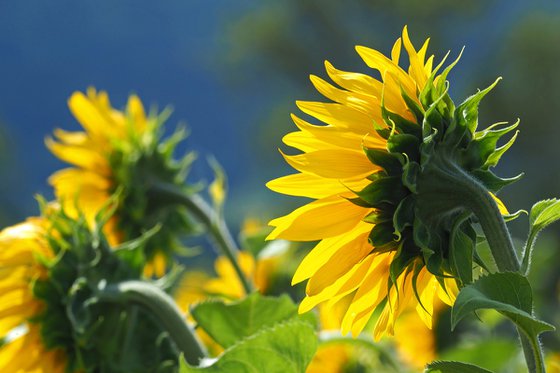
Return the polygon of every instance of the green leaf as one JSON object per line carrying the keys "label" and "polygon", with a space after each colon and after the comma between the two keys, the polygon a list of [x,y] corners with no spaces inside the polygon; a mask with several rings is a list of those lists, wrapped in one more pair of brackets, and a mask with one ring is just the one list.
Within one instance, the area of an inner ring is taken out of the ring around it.
{"label": "green leaf", "polygon": [[537,202],[532,208],[529,216],[532,229],[540,231],[546,227],[560,218],[560,201],[556,199],[550,199]]}
{"label": "green leaf", "polygon": [[304,372],[316,351],[318,342],[314,329],[310,324],[294,319],[265,329],[252,336],[241,341],[228,349],[210,366],[196,368],[189,366],[181,357],[179,373],[194,373],[198,372],[211,373],[218,372],[241,373],[257,373],[261,372],[274,373],[297,373]]}
{"label": "green leaf", "polygon": [[428,364],[424,372],[425,373],[493,373],[490,371],[482,368],[475,365],[459,362],[453,361],[436,361]]}
{"label": "green leaf", "polygon": [[472,284],[463,288],[459,294],[452,310],[452,327],[454,328],[460,320],[469,314],[479,309],[494,309],[500,312],[509,318],[528,334],[535,337],[542,332],[555,330],[553,326],[547,323],[537,319],[532,316],[532,291],[528,280],[523,276],[518,273],[506,272],[504,273],[494,273],[480,278]]}
{"label": "green leaf", "polygon": [[538,350],[539,346],[538,335],[543,332],[555,330],[554,326],[535,318],[532,314],[533,305],[531,288],[527,279],[519,273],[504,272],[491,274],[480,278],[474,283],[463,288],[459,294],[452,309],[451,320],[453,329],[462,318],[479,309],[493,309],[503,314],[516,324],[519,330],[523,332],[530,342],[534,350]]}
{"label": "green leaf", "polygon": [[238,341],[254,334],[262,328],[266,327],[270,327],[277,323],[293,318],[303,319],[306,316],[298,317],[297,307],[286,294],[280,297],[263,296],[257,293],[254,293],[240,301],[232,303],[225,303],[221,301],[211,301],[199,304],[193,310],[191,314],[200,327],[204,329],[215,341],[223,347],[227,348],[233,345]]}
{"label": "green leaf", "polygon": [[536,203],[531,209],[529,216],[530,230],[525,248],[522,266],[522,273],[528,272],[532,250],[532,249],[539,232],[554,222],[560,219],[560,200],[554,199],[550,199],[548,200],[543,200]]}

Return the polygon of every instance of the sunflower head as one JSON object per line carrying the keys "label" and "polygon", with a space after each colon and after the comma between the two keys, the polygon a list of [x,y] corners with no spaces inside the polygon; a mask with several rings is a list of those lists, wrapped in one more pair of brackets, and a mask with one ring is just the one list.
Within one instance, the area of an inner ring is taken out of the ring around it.
{"label": "sunflower head", "polygon": [[[379,169],[366,177],[371,182],[362,189],[355,191],[356,197],[349,200],[372,211],[362,220],[373,225],[367,240],[378,252],[386,251],[395,253],[390,266],[390,276],[393,283],[405,271],[413,271],[414,277],[423,265],[433,274],[441,278],[451,275],[462,285],[472,281],[472,260],[477,235],[473,225],[477,220],[475,204],[481,192],[491,199],[502,214],[508,215],[507,209],[495,195],[501,188],[519,178],[502,179],[490,170],[515,140],[517,133],[501,147],[497,147],[499,138],[517,128],[518,122],[511,125],[498,123],[478,132],[478,106],[483,97],[496,85],[499,79],[489,87],[475,94],[456,107],[448,93],[447,75],[459,59],[440,72],[444,61],[432,70],[430,58],[424,66],[425,79],[416,78],[415,92],[409,92],[401,84],[400,95],[403,111],[391,110],[385,103],[384,98],[391,84],[387,82],[391,74],[386,72],[380,107],[381,121],[374,121],[375,133],[387,143],[381,148],[364,145],[363,150],[368,160]],[[415,56],[405,29],[404,38],[411,62],[408,75],[414,78],[414,62],[425,47]]]}
{"label": "sunflower head", "polygon": [[[410,303],[416,304],[423,319],[429,326],[434,301],[438,297],[449,303],[453,300],[454,280],[460,285],[471,282],[477,205],[481,195],[504,214],[508,212],[494,194],[514,179],[501,179],[490,170],[514,141],[515,136],[503,146],[497,147],[498,139],[518,126],[498,124],[478,131],[478,104],[496,83],[455,106],[448,93],[448,75],[457,60],[444,69],[444,61],[434,67],[434,56],[427,57],[428,39],[418,51],[414,48],[405,27],[403,34],[394,45],[389,58],[375,50],[360,46],[355,48],[367,65],[377,71],[382,80],[363,74],[341,71],[326,62],[328,76],[339,86],[334,86],[315,76],[310,78],[317,90],[333,102],[297,102],[300,110],[324,124],[311,123],[293,115],[299,131],[286,135],[283,142],[302,151],[300,155],[283,155],[288,163],[300,172],[271,181],[268,186],[277,192],[317,199],[286,216],[270,221],[275,228],[269,237],[308,241],[322,240],[303,261],[294,276],[294,283],[307,279],[307,297],[300,308],[304,311],[327,299],[333,305],[348,294],[355,294],[342,325],[344,329],[360,332],[378,304],[383,308],[376,329],[376,337],[383,331],[392,332],[395,319]],[[408,55],[408,71],[399,66],[402,46]]]}
{"label": "sunflower head", "polygon": [[[5,272],[6,300],[0,306],[0,322],[2,335],[8,335],[9,342],[0,348],[0,367],[2,371],[15,371],[74,372],[90,372],[101,371],[124,372],[137,371],[142,368],[158,370],[162,366],[174,366],[179,354],[171,341],[149,314],[140,309],[100,302],[96,294],[105,284],[140,278],[143,268],[143,252],[140,241],[129,243],[117,249],[112,249],[101,231],[102,224],[96,224],[99,229],[91,231],[84,217],[75,220],[69,217],[63,210],[51,207],[46,210],[43,217],[30,219],[24,223],[4,230],[0,233],[0,271]],[[144,346],[151,346],[148,352]]]}
{"label": "sunflower head", "polygon": [[194,155],[190,152],[179,161],[174,159],[175,148],[186,136],[184,129],[177,130],[169,139],[162,141],[165,120],[170,112],[146,115],[142,102],[134,95],[130,96],[125,111],[120,111],[113,109],[105,92],[97,92],[91,87],[86,94],[77,91],[69,99],[70,110],[86,132],[70,132],[56,130],[54,134],[56,140],[47,139],[47,146],[59,158],[74,166],[51,175],[50,182],[55,189],[55,194],[70,214],[77,216],[79,211],[83,212],[90,224],[94,223],[97,214],[111,203],[110,196],[116,194],[114,201],[115,217],[107,226],[107,237],[115,244],[135,238],[158,224],[161,228],[145,247],[147,258],[153,262],[148,268],[148,276],[155,272],[160,276],[165,269],[165,262],[179,245],[176,239],[178,233],[185,233],[191,231],[191,224],[184,210],[160,198],[153,190],[157,184],[170,184],[182,188]]}

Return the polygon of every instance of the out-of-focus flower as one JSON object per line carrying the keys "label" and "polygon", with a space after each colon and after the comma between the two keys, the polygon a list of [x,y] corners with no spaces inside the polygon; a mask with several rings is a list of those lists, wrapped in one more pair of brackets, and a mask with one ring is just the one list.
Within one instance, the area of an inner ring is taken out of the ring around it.
{"label": "out-of-focus flower", "polygon": [[[167,261],[178,244],[175,237],[191,227],[183,210],[175,205],[173,209],[152,190],[159,183],[169,183],[182,189],[188,168],[193,158],[192,154],[185,156],[180,162],[173,159],[174,146],[186,136],[180,130],[168,140],[162,143],[163,127],[167,114],[147,115],[139,98],[134,95],[130,96],[125,110],[121,112],[113,108],[106,93],[89,88],[86,95],[80,92],[73,93],[68,102],[71,112],[86,131],[82,132],[69,132],[58,129],[54,132],[55,140],[49,138],[46,142],[48,147],[57,157],[73,166],[56,172],[49,180],[55,190],[55,195],[69,214],[75,217],[82,212],[92,226],[98,214],[109,207],[116,208],[115,216],[106,226],[105,233],[113,245],[135,238],[160,223],[162,228],[146,247],[146,256],[151,263],[146,268],[146,275],[163,275]],[[116,192],[116,199],[110,199]],[[117,205],[110,207],[111,201]]]}
{"label": "out-of-focus flower", "polygon": [[[451,305],[457,292],[457,284],[468,283],[472,278],[472,246],[476,241],[476,234],[472,227],[472,208],[479,196],[468,196],[450,188],[438,193],[429,180],[440,188],[451,184],[441,180],[448,175],[477,184],[485,197],[506,215],[505,206],[492,194],[512,180],[500,179],[489,170],[513,141],[495,150],[497,138],[512,130],[517,124],[495,131],[489,129],[475,133],[477,122],[476,105],[489,89],[470,98],[456,109],[447,92],[447,75],[454,64],[440,72],[442,63],[434,67],[434,56],[427,57],[428,39],[418,51],[411,42],[405,26],[402,36],[393,46],[390,59],[375,50],[360,46],[355,48],[367,65],[380,73],[381,80],[364,74],[341,71],[326,62],[327,74],[340,88],[312,75],[311,80],[318,91],[333,102],[296,102],[301,111],[325,125],[312,124],[295,115],[291,116],[299,130],[284,136],[284,143],[301,151],[298,155],[283,155],[286,161],[299,172],[270,181],[267,186],[275,192],[316,199],[285,216],[272,220],[269,225],[275,227],[268,239],[280,238],[297,241],[321,241],[302,261],[293,278],[293,284],[307,280],[306,295],[300,306],[300,312],[305,312],[324,302],[332,306],[351,293],[353,297],[342,321],[342,331],[356,336],[362,331],[378,306],[383,307],[374,329],[374,337],[378,340],[384,333],[393,334],[395,322],[404,310],[414,308],[427,327],[431,328],[434,304],[440,300]],[[399,66],[403,45],[410,67],[406,71]],[[462,251],[464,260],[455,260]]]}
{"label": "out-of-focus flower", "polygon": [[[136,371],[140,367],[150,370],[163,365],[174,366],[177,362],[179,354],[174,344],[156,321],[142,309],[136,309],[132,318],[132,307],[120,304],[121,300],[113,302],[100,300],[100,292],[105,286],[131,280],[140,279],[143,268],[141,240],[130,242],[123,248],[112,249],[101,232],[102,226],[96,223],[97,230],[91,231],[83,216],[75,221],[56,205],[50,205],[45,208],[42,216],[5,229],[0,234],[0,287],[2,291],[0,307],[0,337],[4,337],[6,343],[0,347],[0,371],[20,373],[27,372],[40,373],[100,371],[123,372]],[[153,345],[150,352],[138,357],[136,349],[147,344]],[[123,343],[110,343],[114,340]]]}
{"label": "out-of-focus flower", "polygon": [[[178,305],[187,312],[188,307],[198,302],[212,297],[216,297],[234,300],[241,299],[245,294],[241,283],[233,267],[230,262],[226,257],[220,256],[214,261],[214,267],[217,277],[211,277],[204,272],[196,271],[187,272],[179,284],[175,293],[175,298]],[[239,252],[237,258],[240,266],[243,272],[248,278],[252,280],[257,290],[262,293],[266,293],[267,285],[267,278],[274,270],[275,263],[278,263],[278,258],[267,258],[255,261],[251,254],[244,252]]]}
{"label": "out-of-focus flower", "polygon": [[8,342],[0,348],[0,371],[19,373],[27,372],[42,373],[74,372],[76,370],[67,369],[67,358],[65,349],[58,346],[49,345],[41,335],[41,324],[31,321],[43,314],[45,308],[43,302],[34,292],[34,281],[47,279],[48,273],[45,261],[54,258],[54,253],[49,249],[45,236],[45,227],[46,223],[43,219],[33,218],[23,223],[4,229],[0,234],[0,273],[2,274],[0,282],[1,293],[0,298],[0,337],[7,337]]}

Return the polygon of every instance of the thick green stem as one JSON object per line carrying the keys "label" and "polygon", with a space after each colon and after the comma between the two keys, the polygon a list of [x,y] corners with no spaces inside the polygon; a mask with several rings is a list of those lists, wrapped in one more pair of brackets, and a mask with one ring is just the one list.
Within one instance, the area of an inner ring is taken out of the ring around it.
{"label": "thick green stem", "polygon": [[421,200],[427,204],[427,210],[431,212],[435,209],[445,212],[455,209],[470,211],[477,217],[487,239],[497,266],[500,272],[510,271],[519,272],[520,266],[508,229],[496,203],[489,191],[475,179],[456,166],[447,162],[439,162],[438,166],[432,167],[428,170],[420,183],[421,193],[425,195]]}
{"label": "thick green stem", "polygon": [[[428,198],[434,198],[437,202],[432,206],[437,210],[445,211],[453,208],[471,211],[478,219],[482,228],[499,271],[504,272],[519,272],[521,268],[510,234],[495,200],[486,188],[477,180],[449,162],[444,161],[424,174],[422,190]],[[543,352],[538,339],[531,340],[519,328],[518,331],[529,371],[531,373],[545,373]]]}
{"label": "thick green stem", "polygon": [[525,335],[525,333],[517,327],[518,334],[519,334],[529,372],[545,373],[546,371],[544,363],[544,355],[543,350],[540,344],[538,337],[533,341]]}
{"label": "thick green stem", "polygon": [[188,194],[175,185],[170,184],[154,183],[152,187],[153,192],[171,201],[181,204],[187,208],[190,213],[206,226],[217,248],[226,256],[233,266],[246,293],[249,294],[253,291],[252,285],[243,272],[239,264],[237,257],[239,250],[225,222],[221,216],[213,209],[197,194]]}
{"label": "thick green stem", "polygon": [[201,359],[207,356],[207,352],[196,336],[195,332],[187,323],[182,312],[176,305],[172,298],[157,287],[146,282],[132,280],[108,285],[100,289],[97,295],[100,301],[126,305],[137,305],[149,311],[169,334],[179,350],[185,355],[185,359],[192,365],[197,365]]}

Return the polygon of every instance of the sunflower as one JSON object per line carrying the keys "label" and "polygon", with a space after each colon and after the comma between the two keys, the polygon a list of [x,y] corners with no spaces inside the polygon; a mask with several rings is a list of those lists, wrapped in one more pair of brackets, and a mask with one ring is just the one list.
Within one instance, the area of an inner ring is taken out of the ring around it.
{"label": "sunflower", "polygon": [[176,233],[190,229],[188,219],[180,208],[167,209],[166,201],[160,201],[150,193],[152,184],[159,182],[167,183],[182,187],[186,172],[192,158],[192,154],[187,155],[180,163],[172,159],[174,147],[185,136],[179,131],[166,142],[161,143],[162,127],[166,114],[147,116],[139,97],[130,95],[124,113],[112,108],[107,93],[90,88],[86,94],[77,91],[70,97],[68,104],[71,111],[86,132],[69,132],[59,129],[54,132],[55,139],[48,138],[45,142],[53,154],[74,167],[58,171],[50,177],[49,182],[54,187],[56,196],[67,212],[75,217],[83,213],[92,227],[97,216],[105,209],[116,208],[115,216],[106,225],[105,234],[113,245],[135,238],[157,224],[161,224],[161,229],[146,248],[146,256],[151,263],[146,267],[146,275],[164,275],[167,261],[178,243],[174,237]]}
{"label": "sunflower", "polygon": [[4,229],[0,234],[0,270],[2,277],[0,284],[2,291],[0,298],[0,336],[5,336],[8,342],[0,348],[0,370],[4,372],[20,372],[49,373],[66,372],[66,356],[63,349],[46,346],[41,334],[39,325],[32,320],[44,310],[44,303],[34,295],[33,286],[34,282],[46,278],[47,270],[42,259],[53,258],[53,253],[49,250],[44,236],[45,232],[45,222],[41,219],[33,218],[23,223]]}
{"label": "sunflower", "polygon": [[[374,49],[358,46],[356,50],[365,63],[379,73],[381,80],[368,75],[338,70],[330,62],[325,63],[327,74],[339,87],[334,86],[317,76],[311,76],[311,81],[318,91],[333,102],[296,102],[301,111],[323,123],[313,124],[293,114],[292,118],[299,130],[284,136],[284,143],[301,151],[297,156],[282,153],[287,163],[300,172],[273,180],[266,185],[274,191],[288,195],[311,198],[313,201],[269,223],[274,229],[267,239],[280,238],[297,241],[320,241],[301,262],[293,277],[293,284],[307,280],[306,296],[300,305],[300,312],[306,312],[325,301],[330,307],[349,295],[353,296],[342,321],[342,331],[356,336],[363,330],[378,307],[379,313],[373,335],[378,340],[384,333],[393,334],[396,320],[405,309],[414,308],[427,327],[431,328],[434,303],[441,302],[452,304],[459,287],[472,279],[472,248],[477,238],[472,225],[477,222],[469,207],[462,206],[463,201],[479,200],[479,196],[458,195],[456,190],[440,190],[451,183],[440,181],[449,175],[481,186],[494,207],[505,214],[507,210],[494,194],[511,180],[500,179],[489,170],[513,141],[495,150],[497,138],[513,129],[517,124],[504,129],[475,132],[478,119],[475,110],[481,98],[489,89],[478,93],[456,108],[447,93],[447,75],[454,64],[440,72],[443,62],[434,67],[434,56],[427,57],[428,39],[419,50],[415,49],[405,28],[392,49],[390,59]],[[403,45],[408,57],[409,67],[406,72],[399,64]]]}
{"label": "sunflower", "polygon": [[[144,309],[121,303],[123,298],[113,301],[102,300],[100,295],[104,287],[140,278],[142,271],[142,253],[141,240],[126,243],[124,248],[111,248],[102,232],[102,224],[96,222],[97,230],[91,230],[83,217],[77,220],[70,217],[55,204],[43,205],[43,215],[0,231],[0,270],[2,274],[0,303],[0,336],[7,343],[0,347],[0,370],[4,372],[63,372],[67,373],[90,371],[128,372],[143,369],[156,371],[160,366],[175,366],[179,356],[176,346],[154,317]],[[138,351],[146,345],[153,346],[138,356]]]}

